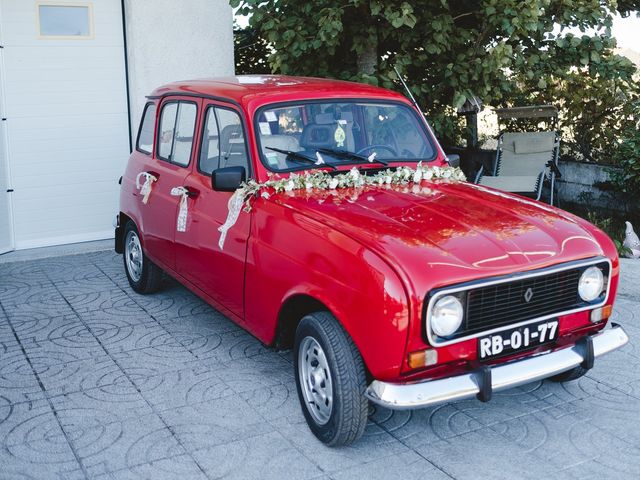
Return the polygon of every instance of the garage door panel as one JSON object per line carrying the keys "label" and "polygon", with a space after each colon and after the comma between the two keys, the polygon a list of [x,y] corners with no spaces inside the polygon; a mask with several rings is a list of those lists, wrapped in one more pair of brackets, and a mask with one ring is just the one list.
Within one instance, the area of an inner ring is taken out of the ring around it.
{"label": "garage door panel", "polygon": [[[42,190],[33,188],[25,188],[15,194],[15,203],[20,203],[25,212],[46,212],[47,217],[51,218],[68,216],[69,212],[63,212],[64,209],[72,209],[80,202],[95,209],[98,209],[106,205],[112,206],[110,202],[113,198],[114,192],[117,192],[117,182],[114,188],[114,182],[105,182],[102,186],[98,184],[91,185],[94,190],[89,191],[81,185],[77,185],[72,189],[67,192],[62,193],[58,191],[54,192],[50,195],[48,201],[45,205],[37,198],[36,193],[42,193]],[[24,220],[16,219],[16,225],[29,223],[30,219],[23,217]],[[96,212],[80,211],[75,215],[87,215],[92,216]],[[111,209],[109,217],[113,217],[117,213]]]}
{"label": "garage door panel", "polygon": [[[121,8],[120,0],[93,1],[93,34],[92,38],[56,40],[39,37],[36,2],[32,0],[0,0],[0,20],[6,75],[4,80],[7,123],[10,132],[9,155],[12,174],[15,241],[17,248],[93,239],[112,235],[112,221],[117,211],[119,186],[116,182],[124,170],[129,153],[129,134]],[[83,3],[65,0],[66,4]]]}
{"label": "garage door panel", "polygon": [[59,188],[73,187],[75,189],[82,185],[90,185],[94,188],[97,188],[99,182],[107,182],[113,185],[116,185],[121,173],[114,173],[112,169],[100,168],[100,165],[86,165],[79,167],[73,172],[60,171],[55,168],[40,168],[40,175],[36,176],[24,174],[20,177],[20,171],[16,172],[14,184],[14,189],[34,188],[39,189],[47,187],[53,183]]}
{"label": "garage door panel", "polygon": [[[119,105],[115,105],[108,101],[99,100],[99,101],[70,103],[75,101],[73,97],[65,98],[47,99],[48,105],[50,109],[49,111],[53,111],[65,109],[65,113],[60,113],[60,116],[70,115],[87,116],[94,115],[122,113]],[[18,112],[14,107],[14,113],[11,118],[17,119],[22,118],[32,119],[39,116],[43,111],[42,104],[25,102]]]}
{"label": "garage door panel", "polygon": [[[92,125],[85,125],[82,121],[83,116],[61,116],[57,118],[38,116],[31,118],[12,119],[12,137],[19,142],[30,142],[37,141],[48,142],[49,147],[51,142],[62,141],[62,145],[67,144],[73,144],[77,141],[88,138],[97,139],[113,140],[115,134],[122,134],[128,131],[126,114],[120,113],[100,116],[105,120]],[[93,154],[98,155],[101,153],[97,150]]]}
{"label": "garage door panel", "polygon": [[[36,49],[32,46],[13,46],[8,54],[5,62],[13,68],[33,72],[42,71],[42,65],[32,62],[42,62],[47,64],[47,72],[65,69],[71,67],[80,67],[82,71],[105,68],[110,66],[103,63],[106,62],[117,61],[123,54],[122,45],[114,45],[96,46],[92,44],[83,46],[71,46],[67,45],[57,46],[42,44]],[[86,58],[79,58],[80,54]],[[77,74],[82,72],[73,72]]]}
{"label": "garage door panel", "polygon": [[[14,174],[24,168],[53,164],[50,159],[52,154],[65,153],[71,161],[55,164],[55,168],[59,170],[72,172],[76,168],[88,165],[97,165],[103,162],[111,162],[115,159],[119,159],[121,154],[121,149],[119,145],[108,144],[103,147],[101,153],[102,157],[92,157],[95,152],[92,141],[84,145],[75,145],[67,147],[62,140],[56,143],[57,148],[53,148],[52,142],[38,142],[31,150],[23,146],[20,151],[24,154],[25,162],[26,166],[20,165],[14,165],[13,170]],[[122,165],[124,169],[125,164],[123,161]]]}
{"label": "garage door panel", "polygon": [[[31,240],[40,237],[45,241],[47,237],[59,237],[65,234],[72,234],[83,233],[89,235],[96,232],[112,232],[112,221],[115,215],[117,203],[115,199],[118,188],[108,187],[103,191],[87,192],[83,193],[73,192],[61,195],[57,192],[53,192],[46,204],[29,194],[34,192],[26,189],[21,192],[16,192],[14,199],[24,213],[15,220],[16,244],[21,248],[20,242],[26,239]],[[85,227],[85,231],[79,232],[77,228],[78,222]],[[78,210],[77,203],[82,203],[86,208]]]}
{"label": "garage door panel", "polygon": [[[42,80],[35,78],[26,78],[22,81],[10,82],[5,83],[17,95],[29,95],[31,103],[47,101],[51,95],[57,96],[68,90],[69,78],[68,72],[57,72],[53,71],[47,74],[47,83],[43,85]],[[114,83],[121,86],[125,86],[117,72],[102,69],[93,72],[89,72],[75,75],[74,81],[85,84],[81,92],[73,92],[73,97],[68,96],[63,97],[69,100],[93,100],[98,99],[102,92],[112,97],[117,94],[116,98],[122,98],[122,93],[113,91]],[[23,72],[25,77],[41,76],[41,73],[35,73]],[[96,78],[96,73],[102,72],[101,78]],[[8,105],[13,104],[10,100]]]}

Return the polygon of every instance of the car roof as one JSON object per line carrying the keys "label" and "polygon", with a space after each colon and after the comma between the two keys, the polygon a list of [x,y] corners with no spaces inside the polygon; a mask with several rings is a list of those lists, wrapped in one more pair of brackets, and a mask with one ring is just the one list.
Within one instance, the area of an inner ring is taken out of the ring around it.
{"label": "car roof", "polygon": [[155,89],[148,98],[155,98],[171,94],[183,94],[226,99],[238,104],[246,105],[250,103],[263,104],[306,98],[371,98],[408,101],[404,96],[396,92],[367,84],[319,78],[278,75],[243,75],[241,76],[220,77],[172,82]]}

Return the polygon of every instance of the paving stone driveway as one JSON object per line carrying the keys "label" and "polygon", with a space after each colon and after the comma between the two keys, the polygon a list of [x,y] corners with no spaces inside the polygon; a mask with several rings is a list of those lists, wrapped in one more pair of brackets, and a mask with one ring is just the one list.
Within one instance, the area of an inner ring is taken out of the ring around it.
{"label": "paving stone driveway", "polygon": [[119,257],[109,251],[26,262],[0,264],[0,479],[106,479],[303,478],[494,479],[539,478],[640,478],[640,294],[640,269],[624,271],[625,290],[617,303],[615,316],[631,336],[631,344],[601,360],[587,377],[566,386],[540,381],[496,395],[492,402],[464,401],[412,412],[394,412],[374,408],[363,440],[351,447],[333,450],[320,444],[307,429],[296,397],[290,354],[271,351],[180,286],[168,281],[165,291],[151,296],[139,296],[129,289]]}

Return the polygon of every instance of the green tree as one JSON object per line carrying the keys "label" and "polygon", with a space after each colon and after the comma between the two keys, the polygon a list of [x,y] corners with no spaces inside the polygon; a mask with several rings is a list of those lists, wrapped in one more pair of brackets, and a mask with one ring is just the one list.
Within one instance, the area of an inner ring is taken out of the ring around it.
{"label": "green tree", "polygon": [[240,75],[249,74],[261,74],[270,73],[271,69],[268,63],[268,58],[271,53],[268,43],[260,35],[254,28],[248,27],[244,28],[234,27],[234,48],[235,66],[236,74]]}
{"label": "green tree", "polygon": [[[601,134],[620,111],[625,96],[638,96],[638,86],[632,79],[635,69],[632,63],[614,52],[615,43],[610,30],[613,16],[616,12],[627,15],[640,8],[638,0],[441,0],[404,1],[390,0],[310,0],[303,2],[289,2],[282,0],[231,0],[231,5],[250,18],[250,24],[274,48],[268,59],[272,71],[285,74],[309,75],[362,81],[390,88],[399,88],[393,69],[394,64],[408,78],[409,84],[443,142],[449,145],[459,143],[463,128],[454,111],[472,95],[479,96],[487,105],[500,106],[548,101],[561,107],[564,124],[575,126],[574,151],[589,159],[591,155],[589,135]],[[588,107],[594,127],[587,132],[577,120],[582,118],[583,99],[581,92],[587,90],[594,104]],[[615,106],[598,104],[610,94],[600,95],[611,89],[616,93],[609,99]],[[595,152],[610,140],[606,137],[594,147]],[[576,28],[586,33],[575,35]]]}

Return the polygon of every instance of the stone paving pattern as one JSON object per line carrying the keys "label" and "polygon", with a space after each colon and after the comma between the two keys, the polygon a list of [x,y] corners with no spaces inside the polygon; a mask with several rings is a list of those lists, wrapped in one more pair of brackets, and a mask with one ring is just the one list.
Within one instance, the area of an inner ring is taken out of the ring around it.
{"label": "stone paving pattern", "polygon": [[432,479],[567,478],[571,479],[640,478],[640,299],[640,268],[623,269],[624,288],[616,304],[615,320],[624,325],[632,340],[628,346],[601,359],[585,378],[565,385],[537,382],[495,395],[493,402],[461,401],[409,413],[373,408],[364,438],[353,446],[334,450],[319,443],[306,427],[295,392],[291,354],[273,352],[186,290],[170,280],[165,291],[149,296],[136,295],[127,284],[120,257],[108,251],[0,265],[0,479],[211,479],[215,478],[306,479]]}

